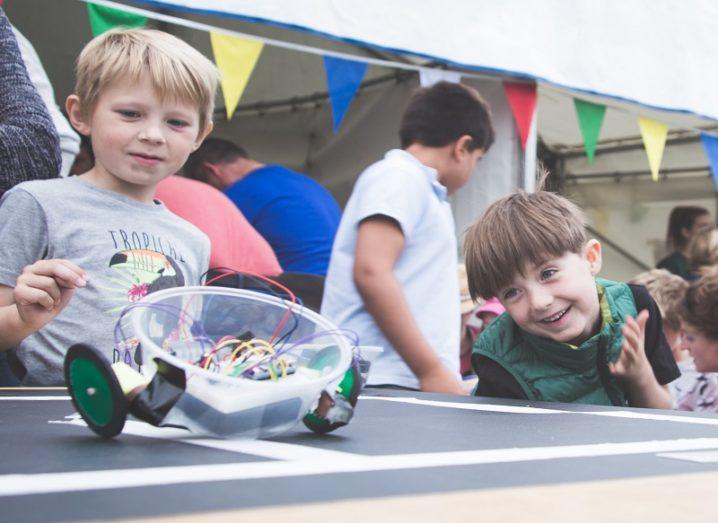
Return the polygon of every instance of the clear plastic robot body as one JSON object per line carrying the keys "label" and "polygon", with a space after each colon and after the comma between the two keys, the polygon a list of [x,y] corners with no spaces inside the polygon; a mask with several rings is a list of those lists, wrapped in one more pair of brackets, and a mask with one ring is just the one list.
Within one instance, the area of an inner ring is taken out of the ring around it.
{"label": "clear plastic robot body", "polygon": [[252,291],[219,287],[181,287],[153,293],[123,311],[116,328],[115,364],[110,366],[99,351],[85,345],[71,346],[65,361],[65,377],[74,404],[89,426],[101,436],[112,437],[120,432],[128,413],[153,425],[182,427],[193,433],[225,437],[267,437],[286,431],[302,419],[311,430],[324,433],[346,424],[351,418],[362,382],[352,340],[320,315],[282,298]]}

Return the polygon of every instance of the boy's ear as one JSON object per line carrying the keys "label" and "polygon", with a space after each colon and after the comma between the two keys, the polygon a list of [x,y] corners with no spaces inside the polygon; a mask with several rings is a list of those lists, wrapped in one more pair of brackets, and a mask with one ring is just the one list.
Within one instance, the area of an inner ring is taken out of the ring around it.
{"label": "boy's ear", "polygon": [[594,239],[590,239],[584,247],[584,256],[589,265],[589,269],[592,275],[595,276],[599,273],[602,265],[602,248],[600,242]]}
{"label": "boy's ear", "polygon": [[461,135],[454,143],[452,150],[454,156],[458,159],[465,153],[470,152],[470,147],[473,141],[470,135]]}
{"label": "boy's ear", "polygon": [[68,117],[73,127],[81,134],[89,137],[90,131],[90,127],[89,122],[87,122],[82,110],[79,97],[74,94],[67,97],[65,106]]}
{"label": "boy's ear", "polygon": [[212,163],[206,161],[202,163],[202,167],[207,171],[217,176],[219,176],[220,172],[220,170],[218,166]]}
{"label": "boy's ear", "polygon": [[206,125],[204,130],[198,136],[193,148],[193,151],[197,150],[207,136],[212,132],[213,128],[213,122],[209,121]]}

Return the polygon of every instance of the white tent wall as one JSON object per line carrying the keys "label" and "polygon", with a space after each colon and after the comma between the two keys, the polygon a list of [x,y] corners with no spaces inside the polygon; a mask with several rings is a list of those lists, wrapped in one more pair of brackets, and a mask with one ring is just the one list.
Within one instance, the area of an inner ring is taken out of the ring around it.
{"label": "white tent wall", "polygon": [[217,13],[218,17],[241,16],[293,27],[384,49],[391,49],[490,71],[501,71],[530,76],[552,84],[638,102],[649,106],[684,110],[718,119],[718,107],[713,101],[713,90],[718,78],[711,51],[718,46],[718,4],[713,0],[587,0],[572,2],[564,0],[453,0],[449,2],[364,0],[360,3],[350,0],[280,0],[137,0],[143,4],[172,6]]}

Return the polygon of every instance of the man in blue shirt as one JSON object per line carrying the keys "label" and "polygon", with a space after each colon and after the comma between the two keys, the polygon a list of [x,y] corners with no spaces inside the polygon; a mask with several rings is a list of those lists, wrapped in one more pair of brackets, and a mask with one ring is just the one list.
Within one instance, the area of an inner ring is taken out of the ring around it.
{"label": "man in blue shirt", "polygon": [[278,165],[265,165],[251,158],[244,149],[226,140],[212,138],[207,140],[190,157],[182,170],[185,176],[205,182],[225,192],[259,233],[266,239],[273,249],[283,270],[287,272],[301,272],[324,276],[327,270],[334,238],[341,216],[340,208],[331,194],[322,186],[311,178]]}

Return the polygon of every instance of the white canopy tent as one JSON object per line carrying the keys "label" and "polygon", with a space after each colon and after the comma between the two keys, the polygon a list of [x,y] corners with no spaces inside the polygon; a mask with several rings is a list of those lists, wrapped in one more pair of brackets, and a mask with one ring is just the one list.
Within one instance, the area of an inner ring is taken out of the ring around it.
{"label": "white canopy tent", "polygon": [[[537,133],[540,157],[557,172],[558,183],[587,210],[593,226],[646,265],[652,265],[665,229],[666,216],[673,204],[687,202],[715,206],[714,192],[696,130],[717,128],[718,101],[712,91],[718,72],[712,67],[710,50],[718,45],[718,5],[708,0],[656,0],[563,2],[556,0],[409,2],[298,0],[291,1],[187,0],[170,2],[124,1],[118,3],[246,34],[402,64],[445,67],[466,73],[463,80],[477,87],[491,104],[498,133],[496,144],[480,164],[472,183],[453,198],[458,234],[493,199],[525,184],[523,155],[500,81],[514,76],[538,81]],[[319,179],[344,202],[360,170],[399,143],[395,131],[409,91],[418,84],[417,75],[404,69],[370,65],[362,87],[337,134],[333,134],[324,72],[320,56],[266,45],[232,121],[217,122],[217,133],[240,143],[260,160],[286,164]],[[34,43],[61,100],[72,90],[71,63],[90,35],[84,5],[77,0],[6,0],[5,8],[11,20]],[[645,116],[667,123],[670,130],[662,167],[668,178],[652,183],[635,118]],[[587,165],[573,105],[573,97],[608,105],[595,162]],[[158,26],[181,37],[211,57],[208,33],[177,24],[160,21]],[[608,249],[605,275],[625,279],[641,268]]]}

